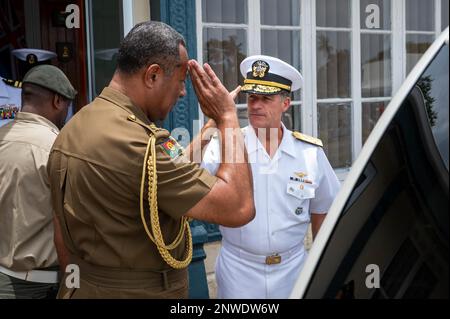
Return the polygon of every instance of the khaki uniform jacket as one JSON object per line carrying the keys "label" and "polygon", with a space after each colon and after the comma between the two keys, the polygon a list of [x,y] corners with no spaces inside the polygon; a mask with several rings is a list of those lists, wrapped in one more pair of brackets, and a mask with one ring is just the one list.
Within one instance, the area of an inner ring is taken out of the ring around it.
{"label": "khaki uniform jacket", "polygon": [[[55,142],[49,159],[48,168],[55,210],[63,229],[64,242],[70,253],[90,266],[99,267],[107,272],[117,270],[134,272],[159,271],[171,269],[160,256],[155,245],[149,239],[144,229],[140,215],[140,189],[143,162],[150,134],[157,136],[156,154],[158,183],[157,194],[161,227],[166,244],[172,242],[179,231],[181,217],[208,193],[215,183],[217,179],[194,163],[176,161],[164,146],[170,136],[166,130],[156,128],[139,108],[133,105],[128,97],[111,88],[107,87],[92,103],[79,111],[63,129]],[[83,292],[83,284],[79,296],[88,298],[95,297],[127,297],[120,288],[126,287],[126,280],[119,285],[109,285],[117,291],[110,293],[103,291]],[[185,247],[184,242],[170,253],[177,259],[182,259]],[[143,291],[141,295],[134,293],[132,297],[159,297]],[[182,273],[186,280],[187,270],[171,270],[171,273]],[[104,284],[90,280],[93,286],[108,285],[108,279]],[[81,279],[86,279],[81,268]],[[187,291],[187,279],[183,288]],[[147,213],[148,218],[148,205],[146,201]]]}
{"label": "khaki uniform jacket", "polygon": [[39,115],[26,112],[19,112],[13,121],[0,128],[0,265],[13,271],[27,271],[57,266],[57,257],[53,239],[53,212],[49,182],[47,172],[47,163],[51,148],[59,132],[58,128],[50,121]]}

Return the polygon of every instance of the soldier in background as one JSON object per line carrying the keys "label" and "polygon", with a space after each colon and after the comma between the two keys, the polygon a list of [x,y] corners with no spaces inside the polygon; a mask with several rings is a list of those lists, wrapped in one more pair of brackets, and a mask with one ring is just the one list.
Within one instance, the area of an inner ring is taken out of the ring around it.
{"label": "soldier in background", "polygon": [[25,75],[22,94],[22,111],[17,114],[13,121],[0,128],[0,294],[0,298],[55,298],[58,285],[58,262],[54,243],[53,212],[48,177],[46,168],[50,150],[56,137],[64,123],[71,100],[75,97],[76,92],[63,72],[55,66],[41,65],[32,69]]}

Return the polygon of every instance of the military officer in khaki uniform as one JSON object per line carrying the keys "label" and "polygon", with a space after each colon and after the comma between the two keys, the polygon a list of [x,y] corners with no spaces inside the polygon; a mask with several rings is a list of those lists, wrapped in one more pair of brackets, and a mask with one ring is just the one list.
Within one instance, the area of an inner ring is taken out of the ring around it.
{"label": "military officer in khaki uniform", "polygon": [[[234,227],[245,224],[254,217],[254,209],[250,168],[247,162],[222,164],[215,177],[188,160],[181,148],[166,130],[157,128],[152,122],[165,118],[179,97],[185,95],[185,80],[188,68],[203,112],[215,120],[220,131],[239,127],[234,101],[208,65],[202,68],[194,61],[189,61],[182,36],[170,27],[160,22],[145,22],[135,26],[122,42],[118,55],[118,67],[111,82],[95,100],[76,114],[60,133],[53,147],[48,167],[57,221],[56,229],[63,235],[64,243],[57,248],[61,264],[78,264],[80,271],[80,288],[68,287],[63,279],[59,293],[59,298],[186,298],[188,290],[187,268],[192,256],[192,240],[189,229],[188,217]],[[233,143],[224,143],[224,150],[235,152],[238,147],[244,147],[244,140],[237,129]]]}
{"label": "military officer in khaki uniform", "polygon": [[0,299],[5,298],[55,298],[59,286],[58,265],[54,239],[52,200],[46,167],[52,145],[64,123],[70,103],[76,97],[76,92],[66,75],[57,67],[49,65],[40,65],[31,69],[24,77],[21,103],[23,107],[12,122],[0,127]]}

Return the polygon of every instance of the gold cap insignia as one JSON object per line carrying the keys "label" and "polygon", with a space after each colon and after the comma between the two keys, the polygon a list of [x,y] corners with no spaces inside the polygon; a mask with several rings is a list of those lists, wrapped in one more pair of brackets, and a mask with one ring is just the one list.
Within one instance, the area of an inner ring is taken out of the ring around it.
{"label": "gold cap insignia", "polygon": [[268,63],[264,61],[260,60],[256,60],[252,65],[253,78],[254,77],[264,78],[267,72],[269,71],[270,67]]}
{"label": "gold cap insignia", "polygon": [[36,63],[37,62],[37,58],[36,55],[32,54],[28,54],[26,58],[27,63],[31,65]]}

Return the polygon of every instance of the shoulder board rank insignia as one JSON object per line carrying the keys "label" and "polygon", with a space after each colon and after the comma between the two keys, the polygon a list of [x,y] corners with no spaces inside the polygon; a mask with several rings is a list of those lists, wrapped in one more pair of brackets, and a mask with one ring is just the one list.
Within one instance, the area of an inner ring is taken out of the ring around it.
{"label": "shoulder board rank insignia", "polygon": [[303,134],[299,132],[293,132],[292,135],[297,139],[305,142],[311,144],[318,146],[323,147],[323,144],[321,140],[308,135]]}
{"label": "shoulder board rank insignia", "polygon": [[3,79],[3,82],[7,85],[17,88],[21,88],[22,87],[22,83],[21,81],[17,81],[9,79]]}
{"label": "shoulder board rank insignia", "polygon": [[147,125],[141,121],[133,114],[129,114],[127,117],[127,120],[133,122],[134,122],[149,129],[150,129],[150,131],[154,133],[163,129],[157,127],[154,123]]}

